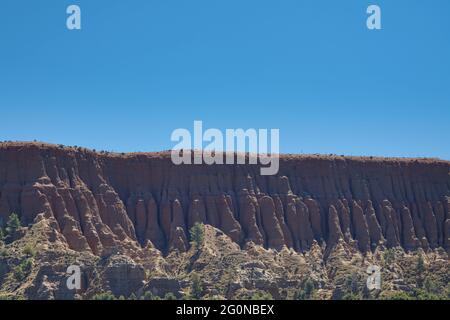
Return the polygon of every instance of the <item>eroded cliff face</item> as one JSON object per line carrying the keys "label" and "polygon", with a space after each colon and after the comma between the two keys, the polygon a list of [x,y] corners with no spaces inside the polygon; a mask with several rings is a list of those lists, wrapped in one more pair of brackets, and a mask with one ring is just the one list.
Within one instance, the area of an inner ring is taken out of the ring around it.
{"label": "eroded cliff face", "polygon": [[283,156],[280,160],[280,170],[277,176],[260,176],[259,166],[249,165],[173,165],[168,153],[118,155],[92,152],[81,148],[72,148],[34,143],[2,143],[0,147],[0,216],[5,220],[12,211],[18,213],[25,224],[32,224],[39,214],[55,222],[53,226],[58,235],[69,248],[79,252],[88,251],[99,256],[117,246],[153,247],[165,253],[175,250],[182,252],[189,249],[188,230],[196,222],[203,222],[220,230],[243,248],[251,243],[269,248],[280,249],[286,246],[300,252],[307,252],[315,243],[327,249],[343,241],[363,253],[371,251],[381,244],[388,247],[401,247],[406,250],[444,248],[450,250],[450,162],[437,160],[358,158],[307,156]]}

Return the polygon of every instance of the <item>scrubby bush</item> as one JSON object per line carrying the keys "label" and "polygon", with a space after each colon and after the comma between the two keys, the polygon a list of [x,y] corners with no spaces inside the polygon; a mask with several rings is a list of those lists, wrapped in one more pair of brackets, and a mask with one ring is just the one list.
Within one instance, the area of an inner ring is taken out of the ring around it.
{"label": "scrubby bush", "polygon": [[424,260],[422,255],[420,254],[419,254],[416,265],[415,269],[416,273],[416,282],[418,287],[421,288],[423,287],[424,281],[424,273],[426,270]]}
{"label": "scrubby bush", "polygon": [[384,294],[382,297],[383,300],[413,300],[415,299],[405,292],[392,292],[390,293]]}
{"label": "scrubby bush", "polygon": [[34,257],[36,254],[36,250],[33,246],[29,245],[26,245],[23,250],[23,253],[28,256]]}
{"label": "scrubby bush", "polygon": [[177,300],[176,296],[172,293],[168,293],[164,296],[164,300]]}
{"label": "scrubby bush", "polygon": [[19,217],[16,213],[12,213],[9,217],[8,221],[6,225],[5,232],[7,236],[11,236],[15,234],[17,230],[21,227],[21,223]]}
{"label": "scrubby bush", "polygon": [[157,296],[155,296],[151,291],[147,291],[141,296],[141,300],[156,300]]}
{"label": "scrubby bush", "polygon": [[266,300],[273,300],[273,298],[271,294],[267,292],[259,292],[259,291],[257,292],[251,296],[251,300],[257,300],[261,301]]}
{"label": "scrubby bush", "polygon": [[392,249],[386,249],[383,254],[383,258],[385,266],[389,266],[393,264],[395,261],[395,251]]}
{"label": "scrubby bush", "polygon": [[191,288],[191,297],[194,299],[201,299],[203,291],[203,286],[199,275],[195,273],[191,276],[192,283]]}
{"label": "scrubby bush", "polygon": [[92,298],[92,300],[116,300],[116,298],[110,291],[94,295]]}
{"label": "scrubby bush", "polygon": [[310,279],[306,279],[306,280],[302,282],[300,288],[297,292],[295,296],[295,299],[298,300],[306,300],[310,299],[313,295],[315,290],[315,283]]}
{"label": "scrubby bush", "polygon": [[21,226],[20,220],[18,215],[14,213],[12,213],[9,217],[5,227],[3,229],[2,224],[4,223],[0,222],[0,241],[6,241],[14,236],[16,232]]}
{"label": "scrubby bush", "polygon": [[423,273],[425,270],[425,265],[423,257],[420,253],[417,260],[416,268],[416,272],[419,273]]}
{"label": "scrubby bush", "polygon": [[129,296],[128,300],[137,300],[137,298],[135,294],[133,293]]}
{"label": "scrubby bush", "polygon": [[20,264],[13,269],[15,279],[18,281],[22,281],[27,278],[31,271],[33,266],[33,260],[30,258],[23,260]]}
{"label": "scrubby bush", "polygon": [[195,248],[196,250],[200,250],[201,246],[203,245],[204,239],[204,225],[201,223],[196,222],[194,225],[190,230],[190,237],[191,243]]}

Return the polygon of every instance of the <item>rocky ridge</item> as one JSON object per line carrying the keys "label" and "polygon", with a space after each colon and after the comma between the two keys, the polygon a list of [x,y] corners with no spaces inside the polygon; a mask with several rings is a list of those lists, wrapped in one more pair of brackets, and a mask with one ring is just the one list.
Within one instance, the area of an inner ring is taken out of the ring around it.
{"label": "rocky ridge", "polygon": [[267,177],[258,175],[258,166],[245,165],[233,166],[173,165],[168,154],[133,154],[129,155],[99,154],[87,150],[35,144],[1,144],[0,149],[0,215],[5,221],[11,212],[19,213],[24,224],[31,224],[39,213],[56,220],[55,226],[65,239],[69,247],[76,251],[88,250],[97,255],[107,248],[113,247],[124,241],[137,242],[142,246],[150,245],[165,252],[172,249],[183,251],[188,249],[188,230],[197,221],[219,228],[241,247],[249,242],[269,248],[280,249],[284,246],[300,251],[309,250],[314,240],[332,247],[340,238],[349,243],[357,242],[360,251],[365,252],[382,242],[389,247],[400,246],[407,250],[450,247],[450,163],[446,161],[409,159],[382,159],[306,156],[281,156],[279,175]]}
{"label": "rocky ridge", "polygon": [[[161,270],[160,274],[154,274],[146,287],[158,282],[157,278],[178,273],[167,266],[172,256],[187,256],[191,250],[189,242],[189,229],[197,222],[202,222],[226,238],[231,252],[247,255],[254,250],[260,254],[281,255],[287,251],[300,259],[315,254],[316,262],[332,260],[337,252],[360,257],[375,257],[380,248],[397,248],[405,252],[450,252],[450,162],[431,159],[393,159],[329,156],[305,156],[283,155],[280,160],[280,173],[275,176],[260,176],[258,166],[250,165],[172,165],[169,153],[138,153],[132,154],[98,153],[82,148],[74,148],[38,143],[1,143],[0,148],[0,216],[5,222],[11,212],[18,213],[23,223],[32,229],[37,225],[43,224],[49,246],[70,252],[75,256],[88,255],[91,264],[104,260],[104,279],[110,279],[107,286],[118,294],[135,292],[148,277],[144,270]],[[121,284],[114,289],[113,279],[122,278],[138,278],[127,289]],[[171,285],[160,279],[162,287]],[[322,279],[328,273],[322,268]],[[41,278],[39,286],[48,281]],[[183,288],[178,281],[175,287]]]}

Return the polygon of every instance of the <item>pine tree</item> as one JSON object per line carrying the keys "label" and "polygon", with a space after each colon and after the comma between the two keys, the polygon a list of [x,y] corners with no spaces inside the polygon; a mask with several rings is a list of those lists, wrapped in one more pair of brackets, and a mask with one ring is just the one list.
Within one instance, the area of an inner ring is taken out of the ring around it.
{"label": "pine tree", "polygon": [[190,230],[190,234],[191,244],[197,249],[195,250],[200,250],[201,246],[203,245],[204,239],[204,225],[201,223],[196,222],[194,225]]}
{"label": "pine tree", "polygon": [[6,232],[6,236],[13,236],[16,232],[21,226],[21,223],[19,218],[17,214],[13,213],[9,216],[9,218],[7,222],[5,230]]}
{"label": "pine tree", "polygon": [[137,298],[135,294],[133,293],[129,296],[128,300],[137,300]]}
{"label": "pine tree", "polygon": [[192,277],[191,296],[195,299],[201,299],[203,291],[203,288],[200,277],[198,274],[194,273],[192,276]]}
{"label": "pine tree", "polygon": [[419,254],[416,266],[416,278],[418,287],[420,288],[423,286],[425,267],[424,260],[422,254]]}
{"label": "pine tree", "polygon": [[425,266],[423,256],[420,254],[418,258],[417,264],[416,266],[416,270],[418,274],[419,272],[419,274],[424,272],[425,270]]}

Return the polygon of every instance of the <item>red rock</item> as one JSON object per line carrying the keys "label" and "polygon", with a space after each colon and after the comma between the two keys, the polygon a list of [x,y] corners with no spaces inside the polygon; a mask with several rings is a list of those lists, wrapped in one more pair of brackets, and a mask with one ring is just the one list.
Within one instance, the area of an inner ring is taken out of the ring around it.
{"label": "red rock", "polygon": [[382,230],[377,219],[376,214],[371,201],[369,200],[368,200],[366,205],[366,209],[365,214],[367,218],[367,222],[371,245],[377,245],[384,240],[383,237]]}
{"label": "red rock", "polygon": [[240,198],[240,210],[241,216],[240,216],[242,228],[243,228],[245,236],[245,241],[251,241],[255,243],[260,245],[265,244],[261,233],[257,225],[256,218],[256,208],[257,202],[251,196],[247,195]]}
{"label": "red rock", "polygon": [[321,212],[320,207],[317,201],[309,197],[305,199],[304,198],[304,203],[307,205],[310,216],[311,224],[315,239],[320,240],[323,238],[322,225],[322,216]]}
{"label": "red rock", "polygon": [[412,250],[418,248],[420,244],[418,238],[416,237],[412,218],[409,208],[405,206],[401,209],[401,218],[403,226],[403,246],[405,249]]}
{"label": "red rock", "polygon": [[259,199],[259,203],[261,210],[262,224],[267,238],[266,240],[267,246],[271,248],[280,249],[286,244],[281,227],[276,214],[275,209],[275,205],[272,198],[265,196]]}
{"label": "red rock", "polygon": [[18,212],[24,224],[33,223],[36,216],[42,214],[56,230],[48,236],[56,239],[61,232],[70,248],[80,251],[91,251],[100,256],[104,250],[122,243],[138,247],[150,242],[158,249],[186,250],[189,246],[187,237],[189,228],[196,222],[204,222],[220,229],[235,241],[242,245],[249,241],[269,247],[289,246],[299,250],[307,250],[313,241],[326,240],[328,245],[333,245],[340,239],[352,244],[354,236],[362,252],[385,240],[388,246],[402,246],[406,249],[449,247],[450,193],[450,161],[431,160],[304,156],[281,156],[279,176],[261,177],[256,167],[247,165],[233,166],[173,166],[169,153],[141,154],[98,154],[84,149],[64,148],[46,144],[2,143],[0,147],[0,217],[4,222],[12,212]]}
{"label": "red rock", "polygon": [[368,224],[362,208],[356,201],[352,201],[352,217],[353,229],[355,230],[356,240],[358,240],[358,244],[359,248],[362,252],[366,252],[370,250],[370,240]]}
{"label": "red rock", "polygon": [[242,236],[241,233],[241,226],[235,218],[226,196],[222,195],[216,198],[216,206],[220,221],[220,229],[226,234],[234,241],[238,243],[240,242]]}
{"label": "red rock", "polygon": [[343,238],[342,230],[341,230],[339,218],[336,208],[332,205],[330,205],[329,209],[328,220],[329,236],[327,245],[331,247],[337,244],[338,240]]}

